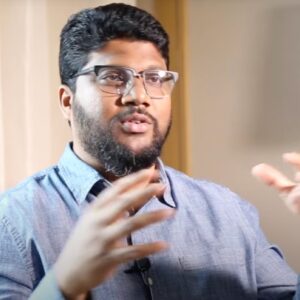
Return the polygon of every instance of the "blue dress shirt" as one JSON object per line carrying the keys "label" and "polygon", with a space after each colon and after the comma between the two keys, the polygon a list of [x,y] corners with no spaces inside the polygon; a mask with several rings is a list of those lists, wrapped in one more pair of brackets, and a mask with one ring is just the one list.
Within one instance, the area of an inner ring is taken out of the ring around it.
{"label": "blue dress shirt", "polygon": [[[173,169],[166,167],[159,161],[160,174],[167,187],[165,194],[161,199],[153,198],[139,210],[138,214],[169,206],[178,209],[175,217],[164,222],[150,226],[132,234],[132,244],[163,240],[170,244],[170,248],[166,251],[149,257],[151,267],[146,271],[152,287],[147,286],[139,272],[126,272],[134,267],[132,263],[122,265],[114,277],[93,289],[91,293],[92,299],[126,300],[139,299],[169,300],[176,299],[228,299],[232,300],[269,299],[293,299],[297,283],[297,276],[285,262],[279,249],[267,241],[259,226],[256,210],[252,206],[224,187],[205,181],[195,180]],[[91,192],[98,186],[107,184],[100,174],[76,156],[69,145],[57,165],[40,172],[2,195],[0,203],[0,299],[64,299],[57,286],[52,268],[74,225],[86,207],[95,197]]]}

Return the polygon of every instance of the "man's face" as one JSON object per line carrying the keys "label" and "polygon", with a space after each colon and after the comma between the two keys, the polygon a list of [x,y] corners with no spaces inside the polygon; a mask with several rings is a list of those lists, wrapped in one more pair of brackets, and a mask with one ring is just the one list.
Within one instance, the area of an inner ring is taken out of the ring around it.
{"label": "man's face", "polygon": [[[83,160],[92,161],[93,165],[115,176],[122,176],[140,169],[150,167],[160,154],[161,149],[169,130],[171,122],[171,101],[169,96],[162,99],[154,99],[149,97],[146,92],[141,78],[135,78],[133,87],[126,96],[105,93],[101,90],[94,73],[77,77],[75,98],[73,102],[71,119],[74,141],[74,150]],[[152,69],[159,69],[166,70],[166,65],[164,59],[152,43],[141,41],[111,40],[102,49],[91,54],[88,62],[84,69],[98,65],[114,65],[132,68],[137,72]]]}

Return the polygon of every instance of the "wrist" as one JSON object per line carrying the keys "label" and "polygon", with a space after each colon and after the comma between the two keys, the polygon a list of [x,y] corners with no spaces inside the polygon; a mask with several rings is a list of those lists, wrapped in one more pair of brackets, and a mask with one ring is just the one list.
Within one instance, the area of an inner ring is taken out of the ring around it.
{"label": "wrist", "polygon": [[63,270],[64,269],[59,268],[59,264],[55,264],[53,269],[55,278],[57,283],[57,285],[60,291],[66,300],[83,300],[88,299],[88,293],[78,291],[78,286],[75,281],[76,280],[72,280],[72,278],[68,278]]}

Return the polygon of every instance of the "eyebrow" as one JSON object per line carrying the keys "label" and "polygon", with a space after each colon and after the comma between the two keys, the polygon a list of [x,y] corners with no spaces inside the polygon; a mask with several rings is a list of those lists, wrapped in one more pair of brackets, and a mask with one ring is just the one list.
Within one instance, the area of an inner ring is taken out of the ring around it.
{"label": "eyebrow", "polygon": [[[162,70],[166,71],[168,70],[164,67],[159,66],[155,65],[151,65],[146,68],[141,71],[148,70]],[[109,65],[109,64],[106,66],[117,67],[122,67],[136,70],[136,69],[130,66],[126,65],[116,65],[118,64],[114,65],[115,64]],[[105,66],[104,64],[103,66]]]}
{"label": "eyebrow", "polygon": [[164,67],[158,66],[152,65],[148,66],[145,70],[168,70]]}

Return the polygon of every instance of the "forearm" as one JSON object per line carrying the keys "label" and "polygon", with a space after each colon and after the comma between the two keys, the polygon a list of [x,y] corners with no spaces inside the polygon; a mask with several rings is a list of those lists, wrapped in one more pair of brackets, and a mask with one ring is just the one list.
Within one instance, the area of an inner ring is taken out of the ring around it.
{"label": "forearm", "polygon": [[50,299],[55,300],[67,300],[63,294],[60,290],[57,283],[53,270],[50,270],[40,282],[39,284],[30,296],[29,299],[30,300]]}

